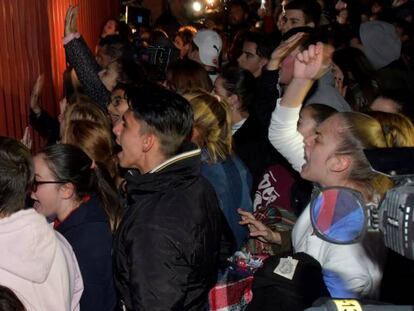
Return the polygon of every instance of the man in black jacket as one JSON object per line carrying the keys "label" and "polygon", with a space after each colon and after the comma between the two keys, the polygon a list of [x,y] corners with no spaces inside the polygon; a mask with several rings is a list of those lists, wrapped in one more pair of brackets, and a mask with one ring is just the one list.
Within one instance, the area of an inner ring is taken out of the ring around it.
{"label": "man in black jacket", "polygon": [[189,103],[181,96],[153,85],[135,89],[127,94],[131,107],[123,116],[123,121],[113,129],[122,148],[118,156],[121,167],[138,169],[140,173],[130,170],[127,174],[128,207],[115,236],[113,255],[114,259],[115,283],[121,301],[120,305],[129,310],[205,310],[207,305],[207,293],[216,281],[222,221],[222,216],[214,190],[206,180],[200,176],[200,150],[186,141],[192,130],[193,114]]}

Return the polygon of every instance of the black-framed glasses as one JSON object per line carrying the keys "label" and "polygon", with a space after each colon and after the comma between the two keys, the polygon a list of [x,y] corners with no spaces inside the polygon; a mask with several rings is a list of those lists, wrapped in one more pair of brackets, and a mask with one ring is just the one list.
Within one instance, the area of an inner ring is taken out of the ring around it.
{"label": "black-framed glasses", "polygon": [[32,193],[33,192],[37,192],[38,188],[39,185],[46,184],[64,184],[68,182],[66,181],[40,181],[34,180],[31,186]]}

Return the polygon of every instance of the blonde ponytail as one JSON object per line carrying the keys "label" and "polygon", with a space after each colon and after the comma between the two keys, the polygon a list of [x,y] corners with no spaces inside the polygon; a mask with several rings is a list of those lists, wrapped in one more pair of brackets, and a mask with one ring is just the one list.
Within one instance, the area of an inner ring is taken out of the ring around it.
{"label": "blonde ponytail", "polygon": [[231,116],[228,104],[222,100],[204,91],[199,91],[184,95],[188,101],[189,100],[194,112],[194,128],[198,135],[196,138],[196,142],[200,148],[205,148],[209,156],[209,160],[213,163],[225,160],[232,150],[231,143],[232,139],[231,128]]}

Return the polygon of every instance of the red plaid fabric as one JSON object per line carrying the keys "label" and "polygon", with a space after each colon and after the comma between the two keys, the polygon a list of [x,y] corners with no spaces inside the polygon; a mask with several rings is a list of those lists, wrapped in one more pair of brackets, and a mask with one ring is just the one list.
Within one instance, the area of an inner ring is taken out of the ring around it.
{"label": "red plaid fabric", "polygon": [[252,286],[253,276],[249,276],[238,281],[230,283],[218,284],[212,288],[209,294],[209,304],[210,310],[215,311],[236,311],[243,310],[252,299],[252,292],[251,288]]}

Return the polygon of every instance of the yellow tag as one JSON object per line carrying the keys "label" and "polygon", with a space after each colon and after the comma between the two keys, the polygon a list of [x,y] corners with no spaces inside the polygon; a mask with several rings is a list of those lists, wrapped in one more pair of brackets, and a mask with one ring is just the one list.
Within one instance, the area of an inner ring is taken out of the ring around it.
{"label": "yellow tag", "polygon": [[333,300],[336,306],[338,311],[362,311],[362,307],[361,306],[357,300]]}

